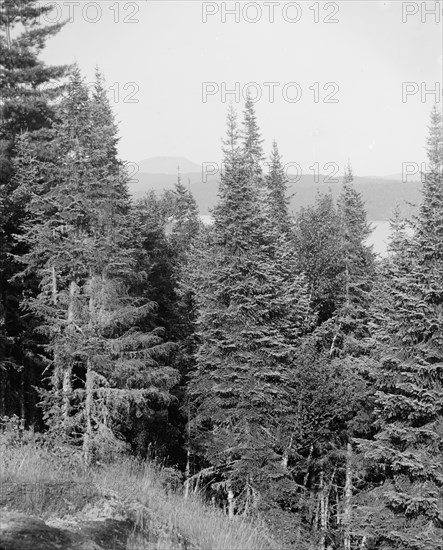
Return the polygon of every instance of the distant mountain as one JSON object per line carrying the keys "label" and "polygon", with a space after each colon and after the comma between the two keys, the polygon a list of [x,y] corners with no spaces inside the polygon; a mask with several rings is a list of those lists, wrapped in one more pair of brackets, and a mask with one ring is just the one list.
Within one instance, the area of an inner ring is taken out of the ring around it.
{"label": "distant mountain", "polygon": [[[396,173],[398,174],[394,174],[383,176],[381,178],[383,180],[387,180],[394,181],[403,182],[404,178],[408,183],[413,182],[420,182],[421,178],[420,174],[411,175],[413,174],[404,175],[401,173]],[[377,176],[370,176],[369,179],[377,180],[381,179]]]}
{"label": "distant mountain", "polygon": [[[403,213],[409,216],[415,211],[414,205],[418,204],[420,200],[420,182],[412,182],[404,183],[399,181],[367,177],[355,177],[354,183],[357,190],[360,191],[367,207],[368,219],[373,220],[387,220],[391,217],[394,206],[399,204]],[[304,175],[295,183],[290,186],[289,193],[295,195],[291,198],[290,207],[295,214],[300,208],[313,203],[318,191],[325,192],[330,188],[334,197],[338,196],[341,187],[339,183],[332,184],[322,183],[327,178],[320,175],[319,179],[320,183],[316,183],[313,175]],[[216,203],[217,198],[219,175],[207,176],[207,182],[203,181],[200,167],[198,171],[186,172],[182,170],[182,180],[185,184],[189,181],[191,190],[196,200],[202,215],[207,215]],[[169,173],[147,173],[141,172],[135,175],[129,186],[130,191],[134,198],[141,198],[151,189],[160,192],[165,189],[172,189],[176,180],[176,170]]]}
{"label": "distant mountain", "polygon": [[177,175],[177,171],[180,166],[180,173],[197,172],[201,170],[200,165],[196,164],[184,157],[171,157],[164,156],[160,157],[152,157],[138,162],[139,172],[154,174],[172,174]]}

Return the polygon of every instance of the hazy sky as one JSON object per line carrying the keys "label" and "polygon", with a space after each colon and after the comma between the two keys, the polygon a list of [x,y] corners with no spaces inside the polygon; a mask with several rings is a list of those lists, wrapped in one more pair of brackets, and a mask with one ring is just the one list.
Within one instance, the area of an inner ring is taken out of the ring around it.
{"label": "hazy sky", "polygon": [[[357,175],[382,175],[402,172],[402,162],[422,162],[429,114],[437,95],[441,105],[442,41],[442,2],[361,1],[321,2],[259,2],[141,1],[111,0],[95,2],[61,0],[52,18],[69,18],[70,9],[74,19],[54,38],[50,40],[43,57],[49,63],[77,62],[89,81],[97,64],[104,72],[120,126],[122,159],[135,162],[151,156],[184,156],[195,162],[218,162],[220,158],[220,139],[224,134],[227,102],[239,99],[234,94],[223,96],[221,91],[238,89],[242,93],[250,82],[257,83],[248,89],[253,97],[257,91],[262,92],[256,108],[267,151],[275,137],[286,162],[297,162],[305,173],[312,173],[308,168],[318,161],[320,168],[329,161],[342,168],[349,157]],[[203,87],[213,93],[203,98]],[[243,110],[242,96],[237,109]],[[237,15],[225,13],[237,9]]]}

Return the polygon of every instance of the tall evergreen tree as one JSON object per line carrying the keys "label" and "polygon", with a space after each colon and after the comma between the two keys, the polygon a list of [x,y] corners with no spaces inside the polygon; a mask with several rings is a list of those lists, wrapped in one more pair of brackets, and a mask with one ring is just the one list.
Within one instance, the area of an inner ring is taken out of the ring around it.
{"label": "tall evergreen tree", "polygon": [[189,247],[193,238],[196,236],[199,229],[199,216],[197,204],[189,188],[184,185],[181,180],[181,176],[179,171],[177,181],[174,186],[173,194],[174,200],[172,218],[173,216],[173,225],[171,235],[171,241],[178,257],[179,261],[184,261],[184,254]]}
{"label": "tall evergreen tree", "polygon": [[[0,121],[0,307],[2,322],[0,328],[0,385],[5,399],[0,398],[0,414],[17,413],[33,423],[38,417],[32,404],[35,399],[33,387],[41,373],[38,357],[38,346],[31,336],[33,318],[20,314],[19,305],[22,292],[35,292],[33,277],[22,283],[27,289],[22,289],[13,276],[21,269],[13,260],[13,256],[24,252],[24,244],[18,245],[13,236],[20,233],[26,216],[23,198],[15,202],[12,159],[14,158],[16,137],[22,132],[28,131],[35,142],[40,144],[39,155],[43,154],[46,141],[45,129],[51,126],[55,117],[54,103],[60,92],[60,79],[66,74],[66,66],[46,66],[39,58],[47,39],[56,34],[64,24],[45,26],[41,24],[41,16],[51,11],[53,6],[42,6],[35,0],[0,0]],[[32,406],[27,410],[26,401]]]}
{"label": "tall evergreen tree", "polygon": [[141,418],[135,440],[141,453],[150,444],[155,444],[158,455],[187,467],[184,446],[189,456],[189,446],[183,439],[185,432],[184,427],[188,420],[188,406],[185,389],[188,374],[193,367],[194,337],[194,308],[193,293],[184,282],[190,269],[188,252],[192,245],[200,228],[197,205],[190,189],[183,184],[179,173],[173,190],[168,190],[158,197],[153,191],[135,205],[133,233],[136,237],[137,271],[148,271],[140,289],[143,294],[157,302],[155,314],[156,323],[165,327],[165,336],[176,344],[174,351],[169,358],[169,363],[179,371],[180,379],[172,392],[177,399],[173,401],[167,411],[162,410],[151,421]]}
{"label": "tall evergreen tree", "polygon": [[424,181],[422,198],[412,237],[399,246],[387,263],[376,310],[379,327],[378,332],[379,343],[377,377],[377,435],[373,441],[360,442],[368,464],[368,478],[375,486],[369,494],[370,503],[363,524],[370,542],[388,549],[399,548],[418,550],[441,550],[443,537],[443,438],[442,433],[443,411],[443,241],[441,230],[443,211],[443,178],[441,168],[441,117],[434,108],[428,142],[428,155],[430,170]]}
{"label": "tall evergreen tree", "polygon": [[336,352],[340,354],[340,349],[346,354],[350,345],[353,356],[357,354],[356,346],[362,345],[361,341],[368,335],[368,310],[371,300],[370,293],[375,273],[375,257],[370,246],[365,243],[371,232],[371,228],[367,221],[366,210],[360,194],[354,187],[352,169],[348,163],[343,180],[341,193],[338,198],[337,208],[340,221],[340,253],[343,263],[343,286],[341,294],[337,296],[337,310],[336,314],[334,340],[331,347],[331,355]]}
{"label": "tall evergreen tree", "polygon": [[250,174],[255,180],[256,185],[260,186],[262,182],[262,168],[261,164],[264,159],[264,156],[262,144],[263,142],[257,120],[254,103],[249,95],[246,99],[242,124],[242,128],[240,133],[244,155],[244,161]]}
{"label": "tall evergreen tree", "polygon": [[28,300],[27,305],[42,322],[42,329],[47,337],[53,375],[51,385],[44,398],[48,422],[56,433],[82,433],[85,462],[89,464],[97,448],[103,452],[115,445],[116,437],[130,414],[148,414],[153,402],[169,403],[169,389],[176,381],[175,370],[162,366],[161,359],[167,350],[163,343],[159,329],[141,332],[140,328],[155,306],[152,302],[141,302],[125,290],[135,275],[128,220],[129,205],[126,187],[126,176],[115,156],[116,135],[109,107],[98,77],[92,99],[79,73],[75,68],[69,87],[68,94],[60,109],[60,121],[55,127],[53,162],[40,163],[38,179],[27,173],[17,181],[18,190],[30,195],[30,218],[25,235],[30,251],[24,259],[27,270],[35,270],[41,282],[41,291],[37,298]]}
{"label": "tall evergreen tree", "polygon": [[340,298],[343,294],[345,268],[341,245],[341,221],[330,192],[323,195],[318,195],[313,206],[302,208],[296,219],[295,244],[300,271],[304,273],[308,282],[312,306],[318,314],[318,323],[323,323],[333,316],[340,302]]}
{"label": "tall evergreen tree", "polygon": [[269,168],[269,172],[266,176],[266,181],[267,195],[266,200],[271,207],[270,216],[278,226],[281,232],[289,233],[292,229],[292,225],[289,213],[289,199],[287,195],[288,187],[288,180],[283,167],[281,157],[279,153],[277,144],[274,140],[270,157]]}
{"label": "tall evergreen tree", "polygon": [[335,443],[338,455],[343,454],[335,463],[338,470],[337,481],[339,488],[337,495],[341,500],[341,506],[336,512],[336,522],[343,544],[344,550],[351,550],[353,542],[352,529],[352,505],[354,489],[354,481],[356,477],[353,437],[368,435],[368,420],[371,416],[371,408],[372,382],[370,374],[372,366],[370,355],[373,347],[371,332],[372,321],[370,316],[371,292],[375,276],[375,256],[366,241],[371,232],[367,219],[365,207],[361,196],[354,187],[352,170],[349,162],[344,175],[337,206],[340,222],[340,253],[343,263],[343,285],[340,293],[336,297],[337,308],[335,312],[332,340],[329,352],[334,364],[340,364],[347,378],[347,382],[355,389],[352,398],[354,406],[349,408],[346,415],[341,418],[341,428]]}
{"label": "tall evergreen tree", "polygon": [[235,114],[230,110],[228,116],[228,134],[224,143],[225,167],[220,183],[218,203],[213,212],[214,225],[205,248],[200,250],[196,270],[197,335],[199,344],[196,356],[196,368],[189,389],[196,411],[195,425],[200,429],[200,443],[206,458],[227,493],[233,513],[233,498],[237,496],[237,506],[244,509],[264,498],[273,472],[282,467],[282,460],[290,439],[289,424],[277,443],[274,435],[292,412],[290,382],[293,354],[308,323],[309,309],[304,281],[292,270],[289,250],[280,247],[275,228],[257,193],[247,150],[241,148]]}
{"label": "tall evergreen tree", "polygon": [[[54,111],[51,105],[51,99],[58,97],[60,90],[55,83],[66,74],[66,66],[48,66],[38,58],[48,38],[58,33],[65,23],[42,25],[42,16],[55,8],[50,5],[42,6],[35,0],[1,0],[0,5],[0,63],[2,67],[0,94],[2,98],[1,112],[0,137],[2,141],[3,151],[12,145],[14,137],[23,131],[31,132],[48,126],[53,119]],[[49,83],[54,85],[50,87],[44,87]]]}

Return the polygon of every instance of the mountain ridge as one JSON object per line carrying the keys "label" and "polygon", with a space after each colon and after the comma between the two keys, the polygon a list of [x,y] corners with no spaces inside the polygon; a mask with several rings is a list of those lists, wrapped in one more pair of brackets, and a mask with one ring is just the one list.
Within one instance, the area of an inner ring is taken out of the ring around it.
{"label": "mountain ridge", "polygon": [[[355,176],[354,183],[356,190],[360,192],[366,204],[368,219],[377,220],[387,220],[391,218],[394,207],[398,204],[404,216],[411,216],[416,210],[414,206],[420,202],[420,182],[415,181],[404,183],[400,181],[373,177],[363,177]],[[298,181],[289,182],[288,194],[292,195],[290,201],[290,209],[294,214],[301,208],[313,203],[318,192],[326,192],[330,189],[334,198],[338,196],[341,186],[341,177],[337,183],[329,183],[327,176],[319,175],[315,178],[312,174],[301,175]],[[207,176],[205,182],[200,169],[199,171],[181,172],[182,182],[189,187],[194,196],[201,214],[206,215],[215,205],[217,201],[219,174]],[[150,189],[160,194],[163,190],[172,189],[177,180],[177,171],[173,174],[144,172],[140,171],[129,181],[129,190],[134,199],[141,199]],[[289,179],[292,175],[288,174]]]}

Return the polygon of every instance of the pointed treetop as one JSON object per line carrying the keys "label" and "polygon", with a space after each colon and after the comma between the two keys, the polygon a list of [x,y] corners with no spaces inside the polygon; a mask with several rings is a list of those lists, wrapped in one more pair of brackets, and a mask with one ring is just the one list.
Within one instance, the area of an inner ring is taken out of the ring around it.
{"label": "pointed treetop", "polygon": [[175,193],[182,196],[185,195],[188,191],[185,186],[182,182],[182,178],[181,173],[180,166],[177,166],[177,180],[175,184]]}
{"label": "pointed treetop", "polygon": [[425,175],[422,191],[422,198],[417,219],[415,221],[415,235],[417,242],[417,249],[424,260],[434,262],[437,258],[440,262],[443,258],[443,174],[442,170],[443,166],[442,151],[442,115],[434,105],[431,115],[431,123],[429,127],[429,133],[426,141],[429,164],[429,170]]}
{"label": "pointed treetop", "polygon": [[254,173],[261,173],[261,168],[260,164],[264,158],[261,135],[256,117],[254,103],[249,94],[248,95],[245,104],[242,135],[243,143],[243,149],[244,155]]}
{"label": "pointed treetop", "polygon": [[[407,223],[405,219],[402,215],[400,205],[397,203],[394,208],[390,219],[389,220],[389,225],[390,231],[387,251],[391,254],[397,255],[400,253],[404,253],[405,247],[408,241],[408,237],[406,231]],[[403,254],[404,258],[408,257],[404,254]],[[409,266],[409,259],[407,259],[408,264]]]}
{"label": "pointed treetop", "polygon": [[101,148],[103,152],[104,158],[113,159],[118,158],[117,145],[119,141],[118,132],[118,128],[106,88],[106,83],[103,74],[97,66],[95,69],[95,79],[92,91],[91,106],[93,124],[100,128],[100,132],[97,132],[95,136],[96,141],[101,142]]}
{"label": "pointed treetop", "polygon": [[269,164],[269,171],[265,179],[267,192],[266,203],[266,208],[269,212],[273,221],[281,232],[289,232],[291,225],[289,210],[289,199],[287,196],[288,180],[285,172],[283,166],[277,143],[274,138]]}
{"label": "pointed treetop", "polygon": [[442,165],[443,145],[442,112],[438,110],[436,105],[434,105],[431,115],[430,125],[428,126],[429,130],[429,134],[426,140],[427,147],[426,148],[428,158],[431,170],[439,171]]}
{"label": "pointed treetop", "polygon": [[227,128],[226,137],[222,141],[222,150],[225,157],[224,161],[226,166],[239,158],[240,150],[238,142],[240,137],[237,120],[238,120],[237,114],[232,103],[229,104],[227,116]]}
{"label": "pointed treetop", "polygon": [[103,74],[97,65],[94,72],[95,81],[94,79],[93,94],[94,99],[108,104],[110,111],[111,109],[106,90],[106,84],[105,79]]}
{"label": "pointed treetop", "polygon": [[345,166],[345,169],[343,179],[343,184],[345,185],[352,182],[354,179],[352,168],[350,162],[349,158],[348,161],[346,168]]}

